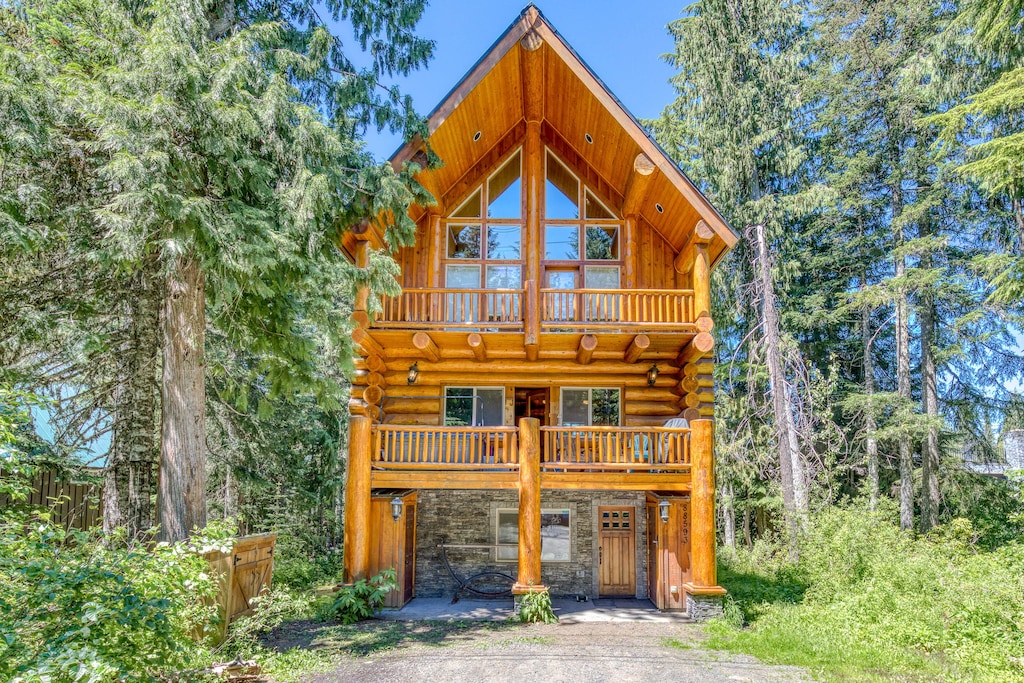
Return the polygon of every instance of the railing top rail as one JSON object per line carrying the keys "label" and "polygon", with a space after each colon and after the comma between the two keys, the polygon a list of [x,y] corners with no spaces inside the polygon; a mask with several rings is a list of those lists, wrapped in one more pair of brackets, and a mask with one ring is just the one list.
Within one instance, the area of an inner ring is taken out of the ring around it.
{"label": "railing top rail", "polygon": [[441,294],[458,293],[475,293],[484,294],[507,293],[524,293],[526,289],[518,288],[403,288],[401,292],[395,296],[401,296],[402,294],[423,293],[437,293]]}
{"label": "railing top rail", "polygon": [[678,433],[689,433],[692,429],[679,427],[636,427],[614,426],[544,426],[540,428],[541,431],[558,432],[583,432],[606,433],[663,433],[667,434]]}
{"label": "railing top rail", "polygon": [[603,289],[583,288],[570,290],[564,289],[542,288],[540,293],[557,293],[572,294],[576,293],[597,294],[643,294],[666,295],[693,295],[693,289]]}
{"label": "railing top rail", "polygon": [[412,425],[386,424],[381,424],[372,426],[372,430],[409,432],[416,431],[422,432],[477,433],[517,433],[519,428],[512,426],[434,426]]}

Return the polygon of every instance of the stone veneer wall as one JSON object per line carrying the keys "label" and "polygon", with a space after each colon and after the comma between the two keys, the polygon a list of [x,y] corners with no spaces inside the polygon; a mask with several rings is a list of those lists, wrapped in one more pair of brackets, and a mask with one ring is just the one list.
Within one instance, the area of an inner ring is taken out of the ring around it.
{"label": "stone veneer wall", "polygon": [[724,598],[719,595],[694,595],[686,593],[686,612],[694,621],[701,622],[723,616]]}
{"label": "stone veneer wall", "polygon": [[[452,597],[457,586],[445,567],[438,546],[443,537],[450,544],[495,544],[497,510],[519,507],[516,491],[456,490],[419,490],[417,503],[416,576],[416,595],[420,597]],[[635,517],[637,598],[647,598],[646,520],[644,492],[576,491],[542,491],[541,508],[570,509],[571,549],[569,562],[542,562],[542,581],[550,588],[553,596],[584,595],[594,598],[598,595],[597,550],[598,529],[597,508],[604,505],[634,505]],[[476,549],[449,549],[448,556],[455,571],[464,578],[483,571],[498,571],[516,577],[517,562],[497,562],[494,550]]]}

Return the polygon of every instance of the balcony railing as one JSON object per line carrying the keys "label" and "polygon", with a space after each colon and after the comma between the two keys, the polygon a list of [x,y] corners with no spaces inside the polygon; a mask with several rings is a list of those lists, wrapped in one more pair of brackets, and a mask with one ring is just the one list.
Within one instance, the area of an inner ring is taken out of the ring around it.
{"label": "balcony railing", "polygon": [[406,289],[400,295],[384,298],[382,312],[372,325],[379,328],[420,329],[455,329],[512,331],[530,329],[535,325],[545,332],[572,332],[584,330],[630,330],[689,331],[695,328],[694,298],[692,290],[616,289],[563,290],[543,289],[538,291],[539,303],[533,310],[526,300],[526,292],[533,290],[464,289]]}
{"label": "balcony railing", "polygon": [[547,470],[608,470],[631,471],[665,471],[688,470],[690,466],[689,439],[690,430],[685,428],[599,427],[562,427],[541,427],[542,440],[541,467]]}
{"label": "balcony railing", "polygon": [[[551,471],[671,472],[688,471],[690,466],[689,429],[656,427],[563,427],[541,427],[541,469]],[[517,427],[446,427],[399,425],[376,425],[371,463],[377,469],[432,470],[506,470],[519,468],[519,436]]]}
{"label": "balcony railing", "polygon": [[541,299],[541,328],[621,328],[638,325],[655,328],[672,329],[686,328],[694,324],[694,302],[692,290],[619,290],[605,289],[571,290],[541,289],[540,293]]}
{"label": "balcony railing", "polygon": [[514,427],[428,427],[397,425],[379,425],[374,428],[374,445],[371,462],[374,467],[400,469],[510,469],[518,467],[518,430]]}
{"label": "balcony railing", "polygon": [[521,329],[523,325],[523,290],[475,289],[406,289],[397,296],[384,298],[382,312],[373,326],[384,328],[421,329],[436,328],[507,329]]}

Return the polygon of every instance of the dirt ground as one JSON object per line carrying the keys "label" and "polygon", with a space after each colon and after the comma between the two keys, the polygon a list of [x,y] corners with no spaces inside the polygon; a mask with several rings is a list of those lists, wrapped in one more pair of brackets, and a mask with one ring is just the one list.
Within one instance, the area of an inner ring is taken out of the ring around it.
{"label": "dirt ground", "polygon": [[808,673],[794,667],[767,665],[746,656],[702,649],[703,636],[699,626],[685,623],[571,623],[524,625],[512,622],[416,622],[374,621],[348,627],[295,623],[274,634],[271,644],[282,649],[298,646],[320,650],[336,663],[334,670],[305,677],[307,683],[417,682],[458,683],[478,681],[518,683],[541,681],[548,683],[590,682],[697,683],[724,681],[768,683],[813,681]]}

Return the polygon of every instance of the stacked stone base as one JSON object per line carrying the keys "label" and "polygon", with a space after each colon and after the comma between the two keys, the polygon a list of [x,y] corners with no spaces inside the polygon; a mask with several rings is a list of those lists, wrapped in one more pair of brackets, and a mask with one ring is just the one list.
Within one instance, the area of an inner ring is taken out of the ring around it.
{"label": "stacked stone base", "polygon": [[703,595],[686,593],[686,610],[691,619],[698,622],[708,621],[708,620],[721,617],[723,615],[724,603],[724,595]]}

